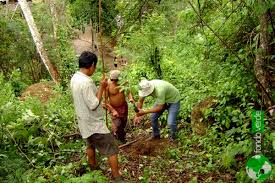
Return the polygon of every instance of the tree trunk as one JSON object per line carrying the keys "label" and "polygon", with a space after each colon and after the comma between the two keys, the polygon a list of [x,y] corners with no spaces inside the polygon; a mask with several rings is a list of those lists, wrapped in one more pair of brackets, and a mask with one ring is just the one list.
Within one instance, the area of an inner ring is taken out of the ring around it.
{"label": "tree trunk", "polygon": [[59,83],[58,79],[59,77],[58,72],[55,66],[52,64],[47,55],[46,52],[43,47],[43,43],[41,39],[41,37],[39,33],[35,23],[30,9],[28,4],[26,0],[18,0],[18,2],[21,8],[25,18],[30,30],[32,37],[42,61],[46,67],[49,72],[51,77],[56,84]]}
{"label": "tree trunk", "polygon": [[49,4],[52,18],[53,31],[53,35],[56,43],[57,35],[57,16],[56,7],[55,0],[49,0]]}
{"label": "tree trunk", "polygon": [[[269,108],[272,104],[272,95],[271,90],[270,79],[268,71],[266,66],[267,66],[268,47],[269,43],[268,30],[268,11],[264,11],[259,17],[260,27],[260,42],[259,47],[256,54],[256,58],[254,63],[254,67],[255,75],[259,82],[258,85],[261,95],[263,99],[263,103],[265,107],[265,108]],[[264,0],[260,0],[260,3],[264,4],[265,2]]]}

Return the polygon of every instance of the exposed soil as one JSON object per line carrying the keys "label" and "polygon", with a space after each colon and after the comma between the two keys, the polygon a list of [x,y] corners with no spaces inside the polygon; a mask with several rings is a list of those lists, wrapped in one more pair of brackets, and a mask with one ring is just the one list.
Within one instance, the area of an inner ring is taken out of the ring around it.
{"label": "exposed soil", "polygon": [[55,84],[54,82],[50,81],[48,82],[44,82],[38,83],[31,85],[26,89],[22,92],[20,99],[23,100],[28,96],[36,97],[43,103],[47,102],[49,99],[55,96],[56,96],[56,92],[55,94],[52,89]]}
{"label": "exposed soil", "polygon": [[[166,163],[170,161],[176,163],[165,155],[167,149],[172,147],[176,147],[176,144],[170,142],[167,138],[163,138],[159,140],[148,140],[148,134],[144,133],[138,135],[135,139],[141,139],[134,143],[125,147],[121,149],[121,154],[126,157],[128,161],[121,163],[121,171],[124,175],[128,173],[129,182],[141,182],[140,177],[144,176],[144,170],[146,169],[150,171],[158,166],[158,174],[150,174],[148,182],[157,182],[160,180],[158,176],[159,174],[164,176],[166,181],[164,182],[179,183],[184,183],[188,182],[192,180],[203,183],[206,182],[216,182],[219,180],[223,180],[223,182],[234,182],[234,180],[230,174],[226,172],[221,172],[219,175],[215,172],[211,173],[193,172],[185,169],[180,170],[176,169],[173,163],[161,167],[158,162],[165,159]],[[180,161],[191,161],[182,159]],[[108,172],[105,172],[105,175],[108,175]],[[110,178],[110,172],[109,175]]]}
{"label": "exposed soil", "polygon": [[[84,32],[77,30],[76,31],[78,35],[78,37],[72,41],[72,43],[74,47],[77,54],[78,55],[79,55],[84,51],[90,51],[94,53],[100,58],[98,48],[99,48],[99,44],[96,39],[99,36],[94,32],[96,31],[92,31],[92,25],[87,25]],[[117,59],[118,63],[116,68],[114,65],[114,59],[116,55],[117,54],[113,53],[114,47],[114,41],[106,40],[104,40],[103,57],[105,65],[107,70],[112,70],[116,69],[120,70],[122,68],[127,65],[127,59],[120,56]],[[94,33],[94,35],[91,34]],[[94,42],[93,40],[94,37]]]}
{"label": "exposed soil", "polygon": [[217,99],[216,101],[215,97],[209,97],[196,104],[193,108],[191,114],[191,126],[194,132],[195,132],[199,135],[204,135],[206,132],[207,127],[214,122],[214,119],[213,119],[209,117],[206,120],[204,114],[204,110],[209,109],[213,107],[217,104]]}
{"label": "exposed soil", "polygon": [[[166,153],[169,147],[170,148],[176,147],[176,143],[172,143],[166,138],[162,138],[159,140],[149,140],[152,131],[143,124],[140,124],[134,127],[137,129],[143,129],[139,132],[128,130],[127,135],[127,140],[130,144],[120,148],[120,157],[122,158],[120,161],[120,170],[123,175],[127,181],[131,183],[135,183],[142,182],[141,179],[145,174],[144,172],[146,169],[150,171],[153,170],[153,172],[150,172],[150,177],[147,177],[148,182],[159,182],[160,180],[158,176],[163,176],[165,180],[164,182],[179,183],[185,183],[191,180],[195,182],[203,183],[208,182],[216,182],[221,181],[230,183],[236,181],[231,174],[225,171],[207,173],[199,172],[193,172],[192,170],[184,168],[179,169],[175,167],[174,163],[178,162],[182,163],[196,161],[191,157],[182,158],[178,160],[174,160],[169,158]],[[81,164],[81,157],[76,153],[72,153],[72,155],[68,162],[79,162],[79,167],[74,170],[74,174],[77,176],[80,176],[90,171],[89,169]],[[102,170],[103,174],[111,179],[111,175],[110,168],[107,162],[100,160],[100,166]],[[166,165],[161,166],[164,161]]]}
{"label": "exposed soil", "polygon": [[[131,156],[134,158],[140,156],[138,155],[149,156],[155,156],[157,155],[166,148],[170,146],[171,144],[168,139],[152,140],[147,139],[149,138],[140,138],[141,139],[132,144],[121,149],[123,153],[127,154],[127,156]],[[140,137],[136,137],[138,138]]]}

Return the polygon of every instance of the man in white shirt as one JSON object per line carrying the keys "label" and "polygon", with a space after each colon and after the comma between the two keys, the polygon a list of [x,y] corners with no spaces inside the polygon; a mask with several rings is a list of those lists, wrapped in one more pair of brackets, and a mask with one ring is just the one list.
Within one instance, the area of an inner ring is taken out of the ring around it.
{"label": "man in white shirt", "polygon": [[115,180],[121,180],[118,165],[118,160],[117,156],[119,151],[117,144],[115,142],[114,137],[110,133],[104,121],[103,113],[103,109],[100,103],[104,91],[107,85],[107,80],[104,76],[101,80],[100,85],[98,90],[91,77],[94,73],[96,69],[97,60],[97,56],[91,52],[85,51],[80,55],[79,60],[79,66],[80,70],[74,74],[71,80],[71,87],[78,124],[82,138],[86,141],[87,145],[87,150],[88,162],[92,170],[97,169],[95,153],[95,149],[96,147],[101,154],[107,156],[110,164],[113,176]]}

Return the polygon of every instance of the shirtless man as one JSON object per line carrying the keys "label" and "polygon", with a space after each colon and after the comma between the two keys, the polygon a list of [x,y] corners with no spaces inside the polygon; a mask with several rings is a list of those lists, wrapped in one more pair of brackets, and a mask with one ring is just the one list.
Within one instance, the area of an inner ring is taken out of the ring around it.
{"label": "shirtless man", "polygon": [[[107,95],[107,104],[106,106],[108,110],[112,113],[112,130],[115,137],[122,142],[125,142],[125,138],[126,134],[124,130],[126,126],[128,114],[128,105],[126,101],[126,97],[124,92],[119,90],[121,89],[119,84],[118,83],[118,79],[120,74],[120,70],[112,70],[110,73],[110,79],[108,83],[108,85],[106,89]],[[135,102],[131,93],[130,91],[128,94],[128,98],[131,103]]]}

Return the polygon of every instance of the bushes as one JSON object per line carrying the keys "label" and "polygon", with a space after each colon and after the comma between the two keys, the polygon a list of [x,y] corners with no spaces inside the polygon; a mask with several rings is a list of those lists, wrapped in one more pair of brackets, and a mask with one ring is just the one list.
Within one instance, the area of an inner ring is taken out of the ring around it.
{"label": "bushes", "polygon": [[[236,162],[236,156],[240,154],[246,159],[252,152],[252,141],[250,133],[251,112],[259,107],[261,102],[259,101],[256,89],[256,85],[253,74],[253,57],[250,45],[246,44],[245,37],[241,36],[241,41],[238,39],[240,35],[244,35],[243,25],[247,26],[249,31],[253,26],[254,22],[250,22],[250,16],[248,10],[243,12],[239,10],[234,13],[230,19],[226,16],[230,11],[226,5],[221,5],[222,11],[217,11],[212,6],[216,5],[209,2],[203,2],[199,8],[206,23],[216,31],[218,35],[228,43],[233,50],[224,45],[210,29],[204,25],[192,9],[183,2],[178,4],[172,5],[170,1],[164,1],[150,14],[145,14],[141,21],[141,25],[133,25],[121,40],[122,44],[117,47],[117,53],[124,55],[133,62],[130,68],[125,68],[124,73],[130,81],[132,86],[136,87],[142,76],[146,75],[147,79],[157,79],[157,74],[152,66],[148,66],[150,62],[150,52],[152,46],[160,48],[161,58],[160,66],[162,71],[163,78],[177,87],[181,94],[181,103],[180,118],[188,122],[193,106],[200,101],[211,96],[217,98],[218,102],[216,106],[203,112],[206,119],[210,118],[214,120],[214,125],[208,131],[208,136],[198,137],[185,129],[181,130],[179,133],[180,144],[178,148],[169,150],[168,154],[169,158],[176,159],[181,159],[183,154],[189,157],[188,150],[190,148],[193,154],[198,154],[196,163],[201,160],[201,162],[196,165],[206,172],[216,168],[234,170],[238,169],[245,164]],[[182,8],[176,11],[169,11],[177,6]],[[246,8],[239,4],[242,9],[247,10]],[[241,57],[241,62],[236,56]],[[242,27],[236,27],[236,23]],[[140,26],[139,30],[134,28]],[[232,6],[237,5],[232,2]],[[156,25],[158,29],[154,29]]]}
{"label": "bushes", "polygon": [[[4,182],[22,182],[20,176],[29,168],[35,168],[39,171],[43,171],[44,167],[59,165],[63,165],[63,162],[67,161],[66,159],[70,157],[74,151],[81,153],[78,149],[84,145],[82,141],[70,142],[66,142],[64,136],[77,132],[77,128],[74,117],[74,110],[71,98],[70,92],[61,92],[61,89],[56,88],[58,95],[46,104],[42,104],[37,98],[28,98],[24,101],[20,101],[15,96],[11,82],[5,82],[3,75],[0,75],[0,96],[1,94],[0,103],[0,142],[1,149],[0,156],[2,177]],[[63,152],[63,148],[71,150]],[[37,176],[42,173],[37,172]],[[31,171],[27,175],[31,175]]]}

